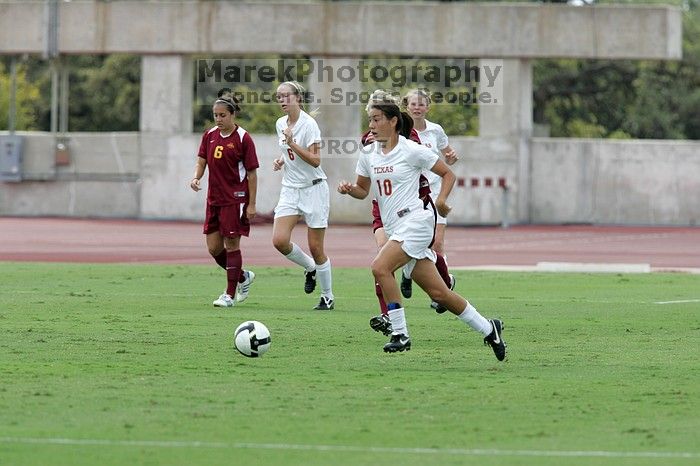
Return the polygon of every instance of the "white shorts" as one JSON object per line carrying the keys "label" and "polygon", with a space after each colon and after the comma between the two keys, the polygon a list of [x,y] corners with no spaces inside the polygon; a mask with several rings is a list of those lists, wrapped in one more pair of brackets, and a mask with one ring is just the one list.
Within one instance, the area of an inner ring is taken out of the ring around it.
{"label": "white shorts", "polygon": [[[442,182],[442,178],[438,178],[436,181],[430,184],[430,195],[434,202],[437,197],[440,191]],[[441,224],[446,225],[447,223],[447,218],[442,216],[436,212],[437,216],[437,224]]]}
{"label": "white shorts", "polygon": [[435,225],[435,219],[433,209],[420,209],[409,213],[404,217],[391,234],[388,240],[393,240],[401,243],[402,250],[410,257],[417,260],[424,259],[429,259],[434,262],[436,261],[436,253],[429,247],[434,239]]}
{"label": "white shorts", "polygon": [[282,186],[278,203],[274,210],[274,218],[296,215],[302,215],[306,223],[309,228],[327,228],[330,207],[328,182],[324,180],[314,185],[303,188],[294,188]]}

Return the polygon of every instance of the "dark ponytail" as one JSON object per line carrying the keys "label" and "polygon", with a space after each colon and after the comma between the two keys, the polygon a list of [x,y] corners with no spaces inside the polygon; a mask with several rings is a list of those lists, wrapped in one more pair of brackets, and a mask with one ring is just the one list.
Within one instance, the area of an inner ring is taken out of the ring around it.
{"label": "dark ponytail", "polygon": [[403,136],[407,139],[410,139],[411,134],[414,124],[413,120],[407,112],[402,111],[400,115],[401,115],[400,121],[401,125],[399,132],[399,134]]}

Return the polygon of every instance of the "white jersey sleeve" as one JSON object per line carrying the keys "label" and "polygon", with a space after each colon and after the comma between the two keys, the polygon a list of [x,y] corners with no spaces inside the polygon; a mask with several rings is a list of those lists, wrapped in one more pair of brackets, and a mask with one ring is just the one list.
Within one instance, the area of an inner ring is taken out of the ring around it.
{"label": "white jersey sleeve", "polygon": [[[447,147],[449,144],[448,138],[443,128],[438,124],[426,120],[426,129],[418,132],[422,144],[433,152],[439,157],[441,154],[441,150]],[[432,192],[435,196],[439,192],[442,178],[429,170],[425,170],[424,175],[430,183],[431,194]]]}

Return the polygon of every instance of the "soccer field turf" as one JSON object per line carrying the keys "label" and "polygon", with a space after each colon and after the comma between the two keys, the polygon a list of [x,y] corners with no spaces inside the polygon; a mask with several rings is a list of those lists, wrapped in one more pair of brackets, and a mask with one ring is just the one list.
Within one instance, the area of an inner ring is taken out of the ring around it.
{"label": "soccer field turf", "polygon": [[[500,364],[478,334],[448,314],[438,315],[428,307],[428,298],[414,287],[414,297],[405,303],[413,347],[406,353],[384,354],[381,349],[387,338],[369,329],[368,320],[378,310],[368,269],[334,269],[335,311],[312,311],[319,294],[304,295],[302,272],[288,268],[255,268],[256,276],[248,301],[230,310],[210,306],[224,286],[224,272],[213,266],[102,265],[0,263],[0,465],[162,465],[266,464],[283,465],[594,465],[694,465],[700,463],[700,311],[700,276],[681,274],[548,274],[456,271],[458,292],[470,299],[484,316],[503,318],[509,357]],[[233,349],[232,334],[239,322],[252,319],[266,323],[272,334],[272,347],[263,358],[246,359]]]}

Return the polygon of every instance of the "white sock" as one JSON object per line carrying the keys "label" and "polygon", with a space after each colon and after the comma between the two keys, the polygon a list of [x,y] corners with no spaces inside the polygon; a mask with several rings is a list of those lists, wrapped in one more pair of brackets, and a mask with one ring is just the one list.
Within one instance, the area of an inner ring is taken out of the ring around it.
{"label": "white sock", "polygon": [[393,334],[402,334],[408,337],[407,323],[405,317],[404,308],[399,308],[397,309],[389,310],[388,312],[389,318],[392,324]]}
{"label": "white sock", "polygon": [[332,282],[331,263],[329,258],[324,264],[316,264],[317,275],[317,279],[321,289],[321,296],[332,299],[334,299],[332,288]]}
{"label": "white sock", "polygon": [[405,265],[402,269],[402,278],[405,277],[405,278],[409,279],[411,278],[409,274],[407,272],[407,268]]}
{"label": "white sock", "polygon": [[485,318],[468,302],[465,310],[457,317],[461,320],[477,331],[481,333],[485,336],[489,335],[493,329],[491,323]]}
{"label": "white sock", "polygon": [[314,260],[302,250],[299,246],[292,242],[292,250],[289,254],[285,255],[286,258],[295,263],[303,267],[304,267],[305,271],[309,272],[313,271],[316,267]]}

